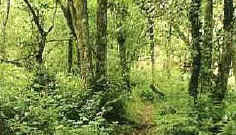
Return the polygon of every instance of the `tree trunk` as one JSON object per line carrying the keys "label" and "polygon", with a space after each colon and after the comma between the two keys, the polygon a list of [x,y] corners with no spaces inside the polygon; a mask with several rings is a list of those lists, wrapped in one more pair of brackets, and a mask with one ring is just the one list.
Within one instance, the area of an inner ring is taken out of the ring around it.
{"label": "tree trunk", "polygon": [[172,60],[171,56],[172,50],[172,45],[171,47],[172,43],[171,40],[172,42],[172,24],[170,23],[168,36],[167,39],[166,56],[167,60],[166,61],[166,68],[168,80],[171,76],[170,69],[172,64]]}
{"label": "tree trunk", "polygon": [[198,93],[198,81],[200,72],[201,62],[201,58],[200,45],[201,37],[200,28],[201,30],[200,14],[201,0],[192,0],[191,4],[190,13],[190,19],[192,30],[191,32],[192,36],[192,49],[193,65],[193,69],[189,85],[189,94],[194,98],[195,104],[196,102],[196,101]]}
{"label": "tree trunk", "polygon": [[71,73],[72,71],[73,57],[73,35],[71,34],[68,44],[68,73]]}
{"label": "tree trunk", "polygon": [[151,66],[152,80],[152,85],[156,84],[155,83],[155,79],[154,81],[155,77],[154,75],[155,71],[154,72],[155,68],[155,50],[154,35],[154,21],[152,17],[150,17],[148,18],[149,30],[149,36],[150,44],[151,58],[151,64],[152,68]]}
{"label": "tree trunk", "polygon": [[212,89],[212,72],[211,68],[212,62],[212,51],[213,43],[212,39],[213,33],[213,0],[205,0],[205,7],[204,18],[205,22],[204,27],[204,39],[202,49],[201,47],[202,53],[201,51],[202,57],[202,63],[200,80],[201,84],[201,91],[208,92],[210,92]]}
{"label": "tree trunk", "polygon": [[97,29],[96,54],[96,80],[105,79],[106,79],[107,71],[107,0],[97,0],[98,5],[97,10]]}
{"label": "tree trunk", "polygon": [[233,41],[232,45],[233,55],[232,61],[233,73],[235,81],[235,86],[236,84],[236,33],[235,29],[236,27],[235,26],[236,22],[234,22],[233,30],[234,28],[233,35]]}
{"label": "tree trunk", "polygon": [[6,31],[7,25],[9,18],[10,11],[11,5],[11,0],[8,0],[7,2],[6,11],[6,15],[4,19],[3,18],[3,23],[1,24],[3,24],[2,28],[3,26],[2,31],[3,43],[0,47],[0,55],[2,55],[3,59],[5,59],[6,53],[5,47],[6,43],[6,35],[7,37],[6,33],[7,35]]}
{"label": "tree trunk", "polygon": [[72,1],[72,17],[74,21],[74,25],[75,31],[77,38],[77,43],[79,43],[78,48],[79,46],[79,52],[80,58],[79,56],[81,68],[80,66],[81,72],[80,70],[81,76],[85,83],[85,87],[88,87],[91,83],[91,75],[92,71],[89,70],[91,69],[90,60],[89,62],[91,56],[89,56],[89,45],[90,47],[89,40],[89,28],[88,17],[87,4],[87,0],[75,0],[77,1]]}
{"label": "tree trunk", "polygon": [[[128,89],[129,91],[130,89],[130,72],[129,63],[127,61],[127,48],[125,44],[126,38],[124,32],[124,30],[122,22],[119,23],[121,24],[119,24],[117,29],[119,29],[118,36],[117,40],[119,45],[120,64],[121,68],[121,72],[123,79],[124,83],[125,82]],[[123,21],[122,19],[121,21]]]}
{"label": "tree trunk", "polygon": [[229,75],[230,67],[231,69],[232,55],[232,34],[233,28],[232,30],[233,24],[233,0],[224,0],[224,45],[222,49],[222,57],[219,63],[219,71],[218,78],[215,90],[215,94],[216,102],[221,103],[223,100],[227,92],[227,87]]}
{"label": "tree trunk", "polygon": [[[73,63],[73,44],[75,38],[76,40],[76,35],[75,30],[73,24],[72,12],[71,12],[70,8],[70,4],[68,0],[65,2],[67,3],[62,3],[60,0],[58,1],[62,10],[67,23],[68,28],[70,29],[70,37],[68,45],[68,72],[70,73],[73,71],[71,70]],[[80,58],[79,47],[76,48],[78,52],[77,59],[78,57],[77,63],[79,70],[80,68]]]}
{"label": "tree trunk", "polygon": [[40,66],[43,62],[43,53],[45,48],[46,42],[46,36],[44,36],[45,34],[41,35],[40,36],[39,49],[36,56],[36,61]]}

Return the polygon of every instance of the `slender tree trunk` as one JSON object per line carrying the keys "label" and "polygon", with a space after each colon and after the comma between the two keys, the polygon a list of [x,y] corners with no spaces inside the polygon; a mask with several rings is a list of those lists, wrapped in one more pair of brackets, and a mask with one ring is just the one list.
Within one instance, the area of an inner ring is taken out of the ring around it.
{"label": "slender tree trunk", "polygon": [[219,63],[219,71],[218,78],[215,91],[215,97],[217,102],[220,103],[222,102],[227,92],[227,87],[229,75],[229,72],[231,68],[232,56],[232,36],[233,28],[232,30],[233,18],[233,0],[224,0],[224,45],[222,49],[222,57]]}
{"label": "slender tree trunk", "polygon": [[204,18],[205,22],[204,27],[204,39],[202,49],[201,47],[202,53],[201,51],[202,57],[202,63],[200,80],[201,82],[201,91],[208,92],[210,92],[212,89],[212,72],[211,68],[212,62],[212,51],[213,43],[212,39],[213,33],[213,0],[205,0],[205,7]]}
{"label": "slender tree trunk", "polygon": [[171,52],[172,46],[172,41],[171,43],[172,37],[172,24],[170,23],[168,36],[167,39],[168,40],[167,43],[167,55],[166,53],[167,57],[167,61],[166,59],[167,67],[166,65],[167,77],[170,78],[171,77],[170,68],[172,64]]}
{"label": "slender tree trunk", "polygon": [[98,5],[97,10],[97,29],[96,54],[97,59],[96,60],[96,80],[101,79],[106,79],[107,71],[107,0],[97,0]]}
{"label": "slender tree trunk", "polygon": [[151,64],[152,68],[151,66],[152,78],[152,84],[154,87],[155,81],[155,75],[154,77],[155,71],[155,50],[154,35],[154,21],[152,17],[150,17],[148,18],[149,30],[149,35],[150,43],[151,57]]}
{"label": "slender tree trunk", "polygon": [[68,44],[68,73],[71,73],[72,71],[73,57],[73,44],[74,38],[72,34],[71,34]]}
{"label": "slender tree trunk", "polygon": [[193,65],[193,69],[191,77],[189,84],[189,94],[194,98],[195,104],[196,102],[196,101],[198,93],[198,83],[200,71],[201,63],[201,56],[200,47],[201,37],[200,28],[201,30],[200,14],[201,0],[192,0],[191,4],[190,13],[190,20],[192,28],[191,35],[192,33],[192,49]]}
{"label": "slender tree trunk", "polygon": [[2,29],[3,44],[0,46],[0,52],[3,58],[4,60],[5,58],[6,53],[5,48],[6,42],[6,38],[7,34],[6,36],[7,32],[6,34],[6,29],[9,18],[10,11],[11,5],[11,0],[7,0],[6,16],[5,17],[3,20],[2,26],[3,24]]}
{"label": "slender tree trunk", "polygon": [[124,83],[125,82],[128,89],[129,91],[130,89],[130,70],[129,65],[127,61],[127,48],[125,44],[126,38],[124,32],[124,30],[122,22],[120,22],[119,26],[118,24],[119,33],[118,31],[118,36],[117,40],[119,45],[119,53],[121,69],[121,73],[123,78]]}

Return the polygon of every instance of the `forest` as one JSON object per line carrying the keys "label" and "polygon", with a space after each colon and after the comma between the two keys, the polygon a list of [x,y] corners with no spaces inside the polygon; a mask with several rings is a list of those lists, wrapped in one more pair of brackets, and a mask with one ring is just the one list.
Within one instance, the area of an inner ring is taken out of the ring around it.
{"label": "forest", "polygon": [[236,32],[236,0],[0,0],[0,135],[236,135],[236,72]]}

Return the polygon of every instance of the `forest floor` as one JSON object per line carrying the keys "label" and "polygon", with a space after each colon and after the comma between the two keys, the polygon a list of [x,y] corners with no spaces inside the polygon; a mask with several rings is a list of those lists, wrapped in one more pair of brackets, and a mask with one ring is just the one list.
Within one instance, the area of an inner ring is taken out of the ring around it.
{"label": "forest floor", "polygon": [[132,135],[150,135],[154,134],[155,130],[156,128],[157,130],[157,126],[153,120],[153,115],[154,117],[155,113],[154,105],[150,104],[150,105],[145,106],[139,113],[143,120],[143,122],[139,124],[141,125],[137,127],[131,134]]}

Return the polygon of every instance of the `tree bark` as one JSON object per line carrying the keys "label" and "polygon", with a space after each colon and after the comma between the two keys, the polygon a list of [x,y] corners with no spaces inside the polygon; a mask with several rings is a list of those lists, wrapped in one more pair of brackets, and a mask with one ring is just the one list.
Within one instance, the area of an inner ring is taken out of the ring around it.
{"label": "tree bark", "polygon": [[200,80],[201,84],[201,91],[206,92],[210,92],[212,89],[212,72],[211,68],[212,62],[212,53],[213,43],[212,39],[213,33],[213,0],[205,0],[205,7],[204,18],[205,22],[204,27],[204,39],[202,49],[201,47],[202,53],[201,51],[202,57],[202,63]]}
{"label": "tree bark", "polygon": [[97,31],[96,48],[96,80],[105,79],[106,79],[107,73],[107,0],[97,0],[98,7],[97,8]]}
{"label": "tree bark", "polygon": [[[71,73],[72,72],[73,58],[73,43],[75,38],[76,40],[76,35],[75,30],[73,25],[73,21],[72,14],[70,8],[70,4],[68,0],[65,2],[67,3],[62,3],[60,0],[58,1],[62,10],[67,23],[67,25],[70,30],[70,38],[68,44],[68,60],[67,58],[68,62],[68,73]],[[80,69],[81,64],[80,66],[80,56],[79,49],[78,47],[76,48],[78,52],[78,59],[77,64]]]}
{"label": "tree bark", "polygon": [[154,81],[155,77],[154,75],[155,73],[155,50],[154,35],[154,21],[152,17],[148,17],[149,31],[150,48],[151,54],[151,64],[152,68],[151,66],[152,78],[152,85],[156,84],[155,83],[155,79]]}
{"label": "tree bark", "polygon": [[92,74],[91,67],[92,66],[90,60],[92,60],[88,57],[91,57],[89,47],[90,49],[89,36],[89,30],[88,15],[87,4],[87,0],[78,0],[74,1],[71,1],[71,10],[73,21],[73,26],[74,26],[77,39],[77,43],[78,43],[77,47],[79,48],[79,52],[78,52],[80,56],[79,58],[80,62],[80,71],[82,80],[84,80],[85,86],[86,88],[90,86],[92,77],[91,74]]}
{"label": "tree bark", "polygon": [[231,68],[232,56],[232,36],[233,28],[232,30],[233,24],[233,0],[224,0],[224,45],[222,49],[222,57],[219,63],[218,79],[217,82],[215,90],[215,94],[216,102],[217,102],[221,103],[223,100],[227,92],[227,88],[229,75],[229,72]]}
{"label": "tree bark", "polygon": [[118,25],[118,28],[116,28],[120,30],[118,32],[118,36],[117,40],[119,45],[119,54],[120,60],[121,72],[123,79],[124,83],[125,82],[128,89],[130,91],[131,86],[130,85],[130,69],[129,64],[127,60],[128,59],[127,52],[127,47],[125,43],[126,39],[125,33],[124,30],[122,17],[123,18],[125,17],[121,15],[120,21]]}
{"label": "tree bark", "polygon": [[189,93],[194,99],[195,103],[196,103],[198,92],[198,85],[201,63],[201,56],[200,47],[201,37],[200,28],[201,30],[200,13],[201,1],[199,0],[192,0],[191,4],[190,13],[190,20],[192,29],[191,33],[192,37],[192,49],[193,65],[193,69],[191,77],[189,84]]}
{"label": "tree bark", "polygon": [[73,44],[74,38],[72,34],[71,34],[68,44],[68,73],[71,73],[72,72],[73,58]]}

